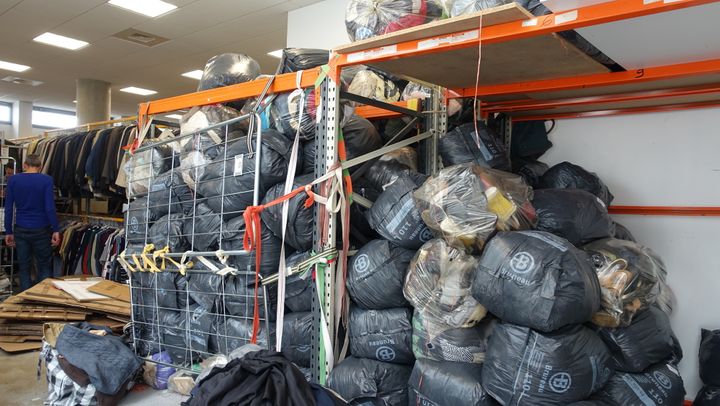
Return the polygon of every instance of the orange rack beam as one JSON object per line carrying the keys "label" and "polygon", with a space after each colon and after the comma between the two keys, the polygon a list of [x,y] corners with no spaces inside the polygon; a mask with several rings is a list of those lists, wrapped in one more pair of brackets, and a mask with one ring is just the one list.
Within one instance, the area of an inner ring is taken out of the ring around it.
{"label": "orange rack beam", "polygon": [[610,214],[643,215],[670,216],[720,216],[720,207],[705,207],[683,206],[610,206],[608,210]]}
{"label": "orange rack beam", "polygon": [[643,107],[639,107],[620,109],[598,110],[579,112],[572,112],[553,114],[542,114],[525,116],[512,118],[513,122],[544,120],[550,120],[586,118],[610,116],[665,112],[686,110],[704,108],[713,108],[720,107],[720,101],[710,101],[708,102],[701,102],[674,104],[659,105]]}
{"label": "orange rack beam", "polygon": [[[376,119],[382,119],[402,117],[404,114],[383,109],[379,107],[364,105],[356,108],[356,114],[369,120]],[[397,106],[417,111],[418,109],[418,100],[416,99],[406,101],[402,101],[389,103]]]}

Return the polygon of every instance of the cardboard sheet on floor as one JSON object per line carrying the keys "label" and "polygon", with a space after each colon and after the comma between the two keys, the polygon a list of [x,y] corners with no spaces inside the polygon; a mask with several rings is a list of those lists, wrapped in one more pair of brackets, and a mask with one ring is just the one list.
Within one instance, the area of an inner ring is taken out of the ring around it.
{"label": "cardboard sheet on floor", "polygon": [[21,299],[31,301],[54,304],[89,310],[102,313],[108,313],[121,316],[130,317],[130,304],[119,300],[109,298],[105,300],[81,302],[76,300],[71,296],[65,292],[56,288],[53,284],[51,279],[46,279],[18,295]]}
{"label": "cardboard sheet on floor", "polygon": [[13,296],[0,303],[0,318],[14,320],[37,320],[44,321],[49,320],[84,321],[89,313],[80,309],[76,309],[53,305],[47,305],[29,302],[23,300],[16,296]]}
{"label": "cardboard sheet on floor", "polygon": [[101,281],[97,280],[94,280],[52,280],[52,284],[57,288],[65,292],[71,296],[76,300],[83,302],[88,301],[105,300],[109,297],[99,294],[88,291],[90,288]]}
{"label": "cardboard sheet on floor", "polygon": [[112,298],[125,302],[130,302],[130,289],[129,285],[117,283],[112,281],[107,280],[103,280],[87,288],[90,292]]}
{"label": "cardboard sheet on floor", "polygon": [[42,348],[42,342],[32,342],[14,343],[0,342],[0,349],[6,352],[11,353],[16,353],[29,351],[38,350]]}
{"label": "cardboard sheet on floor", "polygon": [[31,341],[41,341],[43,337],[37,336],[0,336],[0,343],[21,343]]}

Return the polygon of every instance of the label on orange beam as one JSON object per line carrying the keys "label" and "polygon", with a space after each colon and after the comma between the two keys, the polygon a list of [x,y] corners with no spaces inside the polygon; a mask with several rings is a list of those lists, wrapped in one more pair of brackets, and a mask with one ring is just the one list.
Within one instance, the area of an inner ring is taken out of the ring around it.
{"label": "label on orange beam", "polygon": [[578,16],[578,10],[575,10],[555,16],[555,25],[557,25],[565,23],[576,20]]}
{"label": "label on orange beam", "polygon": [[645,5],[659,2],[660,1],[662,0],[644,0],[643,3]]}
{"label": "label on orange beam", "polygon": [[432,48],[445,44],[450,44],[472,40],[479,38],[479,30],[472,30],[457,34],[439,37],[434,38],[418,42],[417,49],[420,50]]}
{"label": "label on orange beam", "polygon": [[347,58],[348,62],[355,62],[374,58],[387,55],[393,54],[397,52],[397,45],[388,45],[380,48],[364,51],[348,54]]}
{"label": "label on orange beam", "polygon": [[536,19],[530,19],[522,22],[522,26],[524,27],[537,26],[538,22],[538,20]]}

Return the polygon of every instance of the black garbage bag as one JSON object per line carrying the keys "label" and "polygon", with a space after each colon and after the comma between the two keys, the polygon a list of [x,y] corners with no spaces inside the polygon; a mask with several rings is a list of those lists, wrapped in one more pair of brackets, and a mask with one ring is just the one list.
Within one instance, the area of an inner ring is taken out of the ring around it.
{"label": "black garbage bag", "polygon": [[296,90],[289,92],[278,94],[270,107],[270,115],[273,127],[283,134],[288,139],[293,140],[298,132],[301,140],[313,140],[315,136],[316,125],[315,120],[316,115],[315,94],[312,88],[308,88],[303,90]]}
{"label": "black garbage bag", "polygon": [[612,237],[613,224],[605,206],[598,198],[587,192],[576,189],[542,189],[535,191],[532,203],[536,210],[537,216],[537,229],[555,234],[566,239],[576,246],[582,245],[598,239]]}
{"label": "black garbage bag", "polygon": [[490,236],[497,230],[505,231],[531,229],[535,222],[535,210],[529,202],[533,192],[519,176],[468,163],[451,166],[443,169],[431,177],[417,190],[413,193],[417,208],[421,210],[421,216],[424,222],[438,237],[442,237],[451,245],[468,253],[479,254]]}
{"label": "black garbage bag", "polygon": [[[313,286],[314,282],[312,278],[312,267],[303,270],[299,273],[292,275],[286,279],[285,301],[285,305],[291,312],[307,312],[311,310],[312,298],[314,293]],[[309,250],[304,252],[297,252],[287,257],[286,262],[286,267],[295,267],[312,256]]]}
{"label": "black garbage bag", "polygon": [[478,259],[452,247],[441,239],[433,239],[422,246],[410,263],[403,289],[403,294],[413,307],[427,317],[431,317],[453,327],[470,327],[478,323],[487,313],[486,309],[477,302],[470,292]]}
{"label": "black garbage bag", "polygon": [[385,240],[373,240],[361,248],[350,260],[346,284],[351,299],[361,308],[378,310],[399,307],[403,307],[409,305],[402,293],[406,273],[410,262],[416,253],[395,245]]}
{"label": "black garbage bag", "polygon": [[[554,125],[548,131],[545,120],[534,120],[532,121],[525,121],[513,122],[511,136],[511,159],[514,163],[519,160],[531,159],[537,159],[554,145],[549,141],[548,136]],[[548,169],[546,166],[542,172],[544,172]],[[539,176],[543,175],[540,172]]]}
{"label": "black garbage bag", "polygon": [[329,50],[298,48],[285,48],[282,53],[282,68],[281,73],[287,73],[310,69],[327,64],[329,60]]}
{"label": "black garbage bag", "polygon": [[127,212],[125,217],[127,238],[130,243],[136,243],[144,245],[146,236],[148,231],[152,226],[154,221],[156,220],[154,211],[150,211],[148,207],[148,200],[146,195],[145,197],[139,198],[129,203]]}
{"label": "black garbage bag", "polygon": [[372,164],[368,170],[363,175],[367,181],[374,189],[382,191],[403,175],[410,176],[417,173],[405,164],[394,161],[388,161],[378,160]]}
{"label": "black garbage bag", "polygon": [[617,222],[613,222],[613,230],[612,237],[617,239],[629,241],[634,242],[638,242],[634,236],[627,227]]}
{"label": "black garbage bag", "polygon": [[[351,239],[351,243],[358,247],[366,244],[371,240],[381,238],[370,225],[367,219],[368,209],[356,203],[350,206],[350,216],[351,220],[350,225]],[[376,189],[370,185],[366,178],[362,177],[352,180],[353,194],[361,196],[373,202],[377,200],[382,191]]]}
{"label": "black garbage bag", "polygon": [[[279,262],[282,242],[269,229],[265,224],[261,222],[261,252],[260,275],[267,276],[277,273]],[[243,241],[245,230],[245,219],[241,216],[232,219],[226,222],[223,228],[222,241],[221,248],[226,251],[237,251],[244,250]],[[251,254],[230,256],[229,263],[240,271],[253,274],[255,273],[256,259],[254,250]]]}
{"label": "black garbage bag", "polygon": [[369,359],[357,358],[351,356],[336,365],[328,377],[327,386],[336,392],[352,405],[357,406],[361,405],[392,406],[408,404],[408,381],[412,371],[411,367],[405,365],[382,362]]}
{"label": "black garbage bag", "polygon": [[188,248],[188,242],[185,234],[183,230],[183,226],[185,218],[184,214],[169,214],[158,219],[148,231],[148,242],[154,245],[155,249],[159,250],[167,246],[172,253],[180,253],[185,252]]}
{"label": "black garbage bag", "polygon": [[482,373],[482,383],[485,390],[504,405],[566,405],[573,402],[585,399],[603,387],[612,373],[608,351],[601,339],[591,330],[579,325],[572,326],[550,333],[541,333],[528,328],[502,322],[496,326],[489,341],[486,359]]}
{"label": "black garbage bag", "polygon": [[603,327],[616,327],[629,325],[636,313],[640,310],[654,304],[658,305],[660,309],[668,313],[672,310],[674,299],[672,292],[665,284],[666,271],[662,260],[648,248],[633,242],[615,239],[603,239],[584,246],[583,249],[590,254],[591,261],[596,270],[601,287],[602,293],[601,311],[595,314],[592,319],[593,324]]}
{"label": "black garbage bag", "polygon": [[315,140],[311,140],[302,142],[301,147],[301,152],[303,156],[303,165],[302,174],[314,174],[315,168],[316,153],[316,149]]}
{"label": "black garbage bag", "polygon": [[[226,143],[245,136],[244,128],[248,125],[242,120],[233,122],[227,125],[217,126],[223,123],[238,118],[242,114],[237,110],[223,105],[218,104],[194,107],[182,116],[180,123],[181,134],[193,134],[180,140],[180,144],[186,154],[182,161],[181,167],[189,172],[189,176],[194,176],[197,168],[197,174],[202,175],[203,165],[206,161],[215,159],[222,154]],[[192,154],[197,151],[200,155]],[[217,127],[207,129],[213,126]]]}
{"label": "black garbage bag", "polygon": [[155,308],[167,310],[182,310],[186,308],[187,302],[187,281],[185,277],[178,273],[174,272],[163,272],[157,273],[137,272],[132,275],[132,285],[135,292],[137,292],[136,299],[133,303],[137,304],[141,314],[145,315],[148,320],[153,320]]}
{"label": "black garbage bag", "polygon": [[[224,278],[224,284],[220,289],[222,296],[218,298],[218,312],[229,315],[235,316],[248,317],[252,318],[254,314],[255,282],[255,273],[250,273],[242,272],[235,275],[229,275]],[[259,315],[262,319],[266,319],[265,308],[265,293],[267,290],[267,302],[268,320],[274,321],[276,317],[277,299],[277,291],[275,286],[264,288],[260,284],[257,291],[259,310]]]}
{"label": "black garbage bag", "polygon": [[171,213],[191,213],[193,208],[193,201],[194,195],[192,191],[183,180],[179,171],[170,171],[160,175],[154,179],[150,186],[150,190],[148,196],[150,214],[156,219]]}
{"label": "black garbage bag", "polygon": [[[286,230],[285,242],[296,250],[305,251],[312,248],[313,239],[314,217],[313,215],[314,207],[305,207],[305,203],[308,197],[305,192],[302,192],[288,200],[288,222]],[[262,211],[261,216],[263,221],[276,237],[282,238],[282,210],[283,204],[278,204],[273,206],[268,207]],[[264,205],[284,195],[285,183],[280,183],[269,189],[263,200]],[[308,174],[296,177],[293,183],[293,190],[297,188],[311,183],[314,179],[313,175]]]}
{"label": "black garbage bag", "polygon": [[363,155],[381,148],[383,145],[382,139],[372,123],[363,117],[356,115],[348,117],[342,128],[343,136],[346,152],[346,158],[349,160]]}
{"label": "black garbage bag", "polygon": [[589,172],[580,166],[567,162],[562,162],[552,167],[545,172],[541,178],[540,183],[540,188],[573,189],[581,189],[596,196],[607,206],[609,206],[614,197],[599,177],[594,173]]}
{"label": "black garbage bag", "polygon": [[415,360],[411,347],[412,335],[412,310],[407,308],[398,308],[382,310],[365,310],[354,306],[350,311],[349,333],[350,351],[353,356],[387,362],[411,365]]}
{"label": "black garbage bag", "polygon": [[596,328],[598,334],[608,347],[612,356],[613,369],[620,371],[635,373],[641,372],[650,366],[666,360],[672,356],[675,343],[674,335],[667,315],[654,306],[637,313],[630,326],[615,328]]}
{"label": "black garbage bag", "polygon": [[311,363],[312,354],[311,350],[313,326],[313,317],[311,312],[304,312],[300,313],[286,313],[284,317],[284,321],[282,347],[282,352],[285,357],[296,364],[303,367],[309,367]]}
{"label": "black garbage bag", "polygon": [[513,161],[514,168],[513,172],[519,174],[526,182],[530,186],[534,188],[538,188],[542,176],[549,168],[546,164],[535,160],[530,160],[520,159],[517,161]]}
{"label": "black garbage bag", "polygon": [[600,285],[586,253],[574,247],[566,240],[548,233],[536,231],[500,232],[486,246],[477,268],[472,286],[472,294],[487,310],[503,320],[545,332],[553,331],[567,325],[587,322],[600,309],[601,299]]}
{"label": "black garbage bag", "polygon": [[441,17],[443,10],[439,1],[433,0],[414,1],[410,0],[351,0],[347,5],[345,17],[346,28],[351,41],[357,41],[419,25],[432,21]]}
{"label": "black garbage bag", "polygon": [[720,406],[720,388],[718,387],[704,386],[698,393],[693,402],[693,406]]}
{"label": "black garbage bag", "polygon": [[700,376],[702,381],[707,385],[720,387],[720,330],[712,330],[701,329],[701,339],[699,353]]}
{"label": "black garbage bag", "polygon": [[[246,207],[253,204],[255,173],[255,153],[249,153],[248,138],[244,137],[229,145],[227,151],[207,166],[197,188],[199,193],[207,198],[207,204],[214,211],[218,213],[224,213],[226,219],[240,216]],[[262,197],[267,189],[284,180],[288,170],[288,162],[292,146],[291,142],[276,131],[268,129],[263,131],[262,138],[260,169],[260,177],[261,181],[259,195]],[[255,146],[255,137],[249,141],[253,144],[249,146],[254,150]],[[301,156],[297,164],[301,167]]]}
{"label": "black garbage bag", "polygon": [[413,193],[426,179],[424,175],[402,176],[385,189],[365,215],[369,225],[384,238],[398,245],[408,249],[417,249],[433,237],[432,233],[421,218],[421,214],[414,201]]}
{"label": "black garbage bag", "polygon": [[439,361],[471,363],[483,363],[486,355],[486,344],[495,322],[493,318],[486,318],[478,324],[472,327],[463,328],[452,327],[440,320],[416,310],[413,316],[413,329],[412,346],[414,355],[418,359],[424,358]]}
{"label": "black garbage bag", "polygon": [[658,364],[641,373],[637,374],[622,372],[616,372],[609,380],[606,386],[590,399],[616,405],[657,405],[682,406],[684,402],[685,390],[682,379],[674,365],[670,364]]}
{"label": "black garbage bag", "polygon": [[[254,80],[260,75],[261,69],[258,63],[252,58],[246,55],[233,53],[224,53],[213,57],[206,63],[203,74],[198,86],[198,91],[238,84]],[[235,101],[230,105],[238,110],[242,108],[244,101]]]}
{"label": "black garbage bag", "polygon": [[218,242],[222,223],[222,219],[220,215],[212,210],[206,203],[199,203],[194,210],[193,216],[189,217],[184,220],[183,230],[190,245],[190,249],[194,251],[215,251],[218,247]]}
{"label": "black garbage bag", "polygon": [[[253,318],[221,316],[214,321],[209,339],[209,351],[214,354],[223,354],[227,355],[236,349],[251,342],[253,327]],[[257,345],[267,348],[268,342],[275,342],[274,324],[270,322],[270,335],[268,336],[265,322],[261,321],[257,337]]]}
{"label": "black garbage bag", "polygon": [[477,122],[479,134],[476,140],[475,124],[471,123],[467,123],[457,127],[439,139],[438,147],[443,163],[446,167],[458,164],[467,163],[473,163],[483,167],[497,169],[505,171],[511,171],[510,163],[507,152],[495,132],[481,122]]}
{"label": "black garbage bag", "polygon": [[482,368],[481,364],[475,364],[456,362],[440,362],[423,359],[418,359],[415,364],[409,382],[409,405],[463,405],[492,406],[499,405],[482,387],[481,382]]}
{"label": "black garbage bag", "polygon": [[183,311],[165,310],[158,310],[159,332],[162,338],[162,350],[167,351],[175,364],[186,365],[192,363],[193,355],[189,349],[185,339],[185,331],[188,329],[187,312]]}

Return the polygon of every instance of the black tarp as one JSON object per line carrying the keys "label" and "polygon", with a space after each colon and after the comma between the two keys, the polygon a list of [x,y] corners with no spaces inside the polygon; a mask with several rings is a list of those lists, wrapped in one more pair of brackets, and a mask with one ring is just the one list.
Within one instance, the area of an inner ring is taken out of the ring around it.
{"label": "black tarp", "polygon": [[476,271],[472,287],[472,295],[489,311],[503,320],[547,332],[567,325],[587,322],[600,308],[600,285],[586,253],[574,247],[566,240],[548,233],[536,231],[500,232],[486,246]]}

